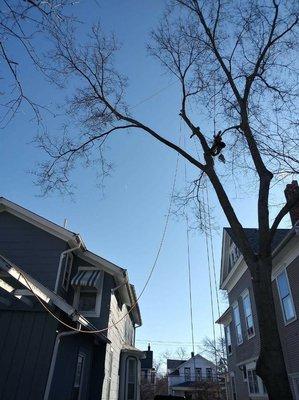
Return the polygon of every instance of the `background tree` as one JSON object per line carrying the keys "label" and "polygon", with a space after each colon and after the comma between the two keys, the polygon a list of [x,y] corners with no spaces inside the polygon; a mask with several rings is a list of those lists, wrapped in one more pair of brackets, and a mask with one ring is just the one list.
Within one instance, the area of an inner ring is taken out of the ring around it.
{"label": "background tree", "polygon": [[[296,42],[295,35],[298,21],[296,1],[257,0],[224,2],[220,0],[212,2],[193,0],[177,0],[171,3],[174,11],[168,10],[160,25],[153,31],[149,51],[178,82],[181,93],[180,117],[183,121],[184,141],[178,144],[170,131],[162,134],[133,114],[126,102],[126,79],[114,66],[114,55],[118,48],[115,38],[105,36],[99,27],[94,27],[88,44],[77,44],[75,32],[70,30],[62,37],[57,36],[56,50],[53,58],[64,79],[71,77],[77,78],[77,90],[70,104],[69,112],[83,127],[80,135],[65,133],[60,137],[41,136],[37,138],[40,147],[48,153],[49,159],[41,165],[38,181],[45,193],[55,189],[62,191],[67,190],[69,175],[78,160],[91,161],[96,157],[105,174],[107,166],[103,154],[105,143],[112,134],[130,131],[143,132],[179,154],[195,168],[194,189],[196,196],[189,194],[195,200],[205,177],[209,181],[214,190],[250,271],[257,310],[261,345],[261,349],[256,369],[266,386],[270,399],[292,399],[291,393],[276,321],[271,278],[272,265],[271,246],[277,228],[284,217],[298,202],[298,198],[288,201],[270,221],[269,200],[276,182],[298,172],[298,119],[295,115],[295,98],[297,87],[295,52]],[[258,252],[254,251],[236,214],[228,188],[227,178],[233,178],[236,172],[247,180],[240,183],[253,182],[257,200],[258,238]]]}
{"label": "background tree", "polygon": [[41,110],[46,108],[30,96],[27,92],[23,74],[24,69],[26,65],[49,78],[50,69],[48,64],[46,67],[43,55],[46,46],[40,46],[41,41],[49,43],[49,38],[53,29],[56,30],[69,19],[64,13],[65,8],[72,3],[70,0],[50,0],[46,1],[36,0],[3,0],[1,3],[0,24],[0,42],[1,78],[2,82],[1,93],[0,126],[6,125],[14,116],[19,110],[22,105],[28,105],[39,123],[41,120]]}

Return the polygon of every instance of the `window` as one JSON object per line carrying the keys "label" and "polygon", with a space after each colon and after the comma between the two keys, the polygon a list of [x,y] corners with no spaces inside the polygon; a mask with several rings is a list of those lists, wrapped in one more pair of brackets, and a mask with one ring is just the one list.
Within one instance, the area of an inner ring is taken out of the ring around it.
{"label": "window", "polygon": [[247,379],[247,369],[246,365],[244,365],[240,367],[241,371],[242,371],[243,379],[245,382]]}
{"label": "window", "polygon": [[191,380],[191,374],[190,367],[185,367],[184,370],[184,374],[185,380],[186,382]]}
{"label": "window", "polygon": [[246,325],[247,337],[249,338],[253,337],[255,333],[254,328],[254,327],[251,304],[249,292],[247,291],[243,296],[243,305],[245,317]]}
{"label": "window", "polygon": [[200,368],[196,368],[195,370],[196,380],[199,381],[202,379],[202,369]]}
{"label": "window", "polygon": [[75,375],[74,384],[74,388],[80,389],[82,385],[84,365],[85,360],[85,356],[84,354],[80,352],[78,355],[76,368]]}
{"label": "window", "polygon": [[76,275],[72,279],[71,283],[75,289],[73,304],[74,308],[81,312],[84,316],[89,317],[96,317],[100,316],[102,295],[103,283],[103,275],[102,271],[89,267],[79,267]]}
{"label": "window", "polygon": [[237,343],[239,345],[243,343],[242,331],[240,319],[239,307],[236,303],[233,307],[234,320],[235,324],[236,333]]}
{"label": "window", "polygon": [[67,291],[69,286],[71,274],[72,265],[73,261],[73,257],[72,253],[68,253],[64,255],[63,259],[64,271],[63,275],[62,284],[63,289]]}
{"label": "window", "polygon": [[235,381],[235,377],[233,373],[231,376],[231,387],[233,400],[237,400],[236,388]]}
{"label": "window", "polygon": [[294,306],[292,297],[290,289],[287,274],[285,269],[284,271],[279,274],[277,278],[277,283],[280,300],[284,319],[285,323],[286,323],[290,322],[296,318]]}
{"label": "window", "polygon": [[97,292],[93,290],[85,288],[80,288],[78,306],[78,310],[84,312],[94,312],[95,310],[97,298]]}
{"label": "window", "polygon": [[227,351],[228,355],[231,355],[232,353],[231,335],[230,330],[230,324],[226,326],[225,327],[225,335],[226,339]]}
{"label": "window", "polygon": [[126,370],[126,374],[127,378],[126,385],[126,400],[136,400],[137,398],[137,361],[134,357],[130,357],[127,359]]}
{"label": "window", "polygon": [[257,377],[256,372],[255,370],[248,370],[247,373],[248,378],[248,382],[249,394],[259,394],[259,388],[258,381]]}
{"label": "window", "polygon": [[238,260],[241,254],[237,246],[233,243],[230,247],[229,254],[229,271],[231,270]]}
{"label": "window", "polygon": [[206,376],[207,380],[212,380],[212,368],[208,367],[210,368],[206,368]]}
{"label": "window", "polygon": [[155,384],[155,372],[152,371],[151,374],[151,384]]}

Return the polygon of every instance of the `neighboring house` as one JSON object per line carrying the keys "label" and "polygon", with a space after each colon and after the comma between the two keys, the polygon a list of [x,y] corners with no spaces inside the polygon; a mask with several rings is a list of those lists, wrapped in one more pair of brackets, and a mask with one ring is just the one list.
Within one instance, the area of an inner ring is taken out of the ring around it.
{"label": "neighboring house", "polygon": [[[255,301],[252,288],[251,277],[242,255],[235,244],[234,236],[230,228],[224,228],[223,234],[220,288],[227,291],[229,303],[229,307],[217,322],[224,325],[227,347],[229,394],[231,400],[266,399],[267,395],[265,387],[261,379],[256,375],[255,368],[260,349],[259,331]],[[273,265],[272,278],[277,320],[286,364],[293,393],[294,399],[299,400],[299,322],[297,318],[299,314],[299,207],[291,215],[293,229],[278,229],[273,244]],[[257,251],[258,241],[258,229],[244,229],[253,248]],[[293,192],[298,190],[298,183],[294,182],[287,186],[286,195],[291,196]]]}
{"label": "neighboring house", "polygon": [[156,372],[154,367],[153,366],[153,352],[151,349],[150,344],[148,344],[148,349],[144,353],[144,357],[141,361],[141,383],[144,384],[155,385],[156,379]]}
{"label": "neighboring house", "polygon": [[[0,198],[0,377],[0,400],[14,399],[19,400],[135,400],[139,400],[140,360],[144,353],[134,347],[136,327],[141,326],[141,318],[134,286],[129,283],[127,271],[89,251],[80,236],[37,215],[3,198]],[[86,332],[76,332],[72,328],[79,329]]]}
{"label": "neighboring house", "polygon": [[203,390],[213,392],[220,390],[215,364],[198,354],[197,355],[191,354],[191,358],[187,360],[181,360],[167,359],[168,389],[170,395],[179,396],[184,396],[188,399],[196,399]]}
{"label": "neighboring house", "polygon": [[151,400],[154,398],[156,386],[156,371],[153,365],[153,353],[149,343],[147,351],[144,351],[144,357],[141,361],[141,400]]}

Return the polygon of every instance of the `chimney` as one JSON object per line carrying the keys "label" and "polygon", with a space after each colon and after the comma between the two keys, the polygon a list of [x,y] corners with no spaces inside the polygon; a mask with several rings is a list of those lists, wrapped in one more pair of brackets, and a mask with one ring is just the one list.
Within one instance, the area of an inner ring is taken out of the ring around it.
{"label": "chimney", "polygon": [[151,350],[150,343],[148,345],[148,351],[150,351]]}
{"label": "chimney", "polygon": [[[299,189],[298,182],[297,180],[293,180],[291,184],[287,184],[284,192],[287,202],[289,202],[293,200],[295,196],[299,196]],[[293,227],[299,220],[299,200],[296,205],[289,212],[291,220]]]}
{"label": "chimney", "polygon": [[191,354],[191,358],[195,357],[194,356],[194,352],[192,350]]}

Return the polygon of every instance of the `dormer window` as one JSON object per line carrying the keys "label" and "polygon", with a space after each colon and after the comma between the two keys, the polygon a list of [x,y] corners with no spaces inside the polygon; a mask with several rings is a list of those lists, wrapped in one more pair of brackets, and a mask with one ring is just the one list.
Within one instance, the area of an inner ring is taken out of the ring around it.
{"label": "dormer window", "polygon": [[230,247],[229,254],[229,261],[228,259],[229,267],[229,271],[232,269],[238,260],[241,254],[241,253],[238,248],[233,242]]}
{"label": "dormer window", "polygon": [[73,260],[73,256],[71,252],[66,254],[65,253],[63,260],[64,269],[62,282],[62,286],[65,291],[68,291],[70,281],[72,266]]}

